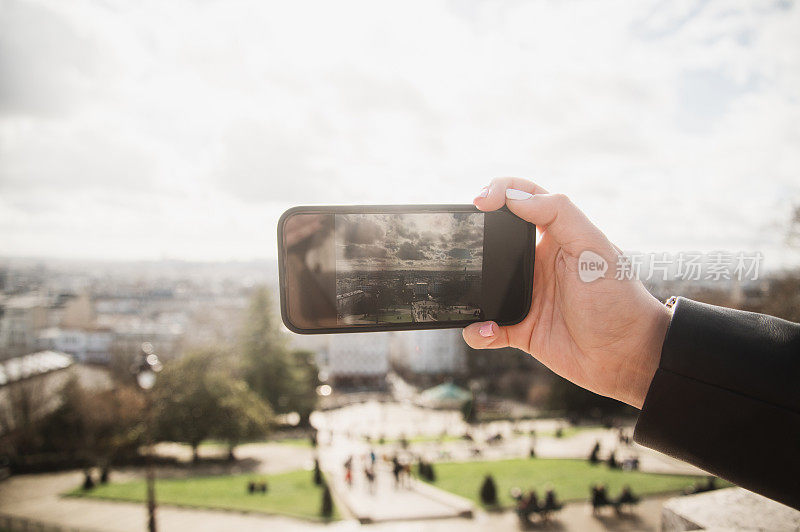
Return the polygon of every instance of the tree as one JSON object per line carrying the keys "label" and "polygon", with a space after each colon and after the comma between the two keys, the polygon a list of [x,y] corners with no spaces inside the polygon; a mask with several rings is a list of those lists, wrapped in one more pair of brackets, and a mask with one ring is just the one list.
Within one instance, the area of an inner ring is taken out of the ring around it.
{"label": "tree", "polygon": [[555,376],[553,380],[547,402],[551,410],[566,413],[569,417],[600,419],[615,415],[632,415],[636,412],[634,408],[613,399],[593,393],[578,386],[563,378]]}
{"label": "tree", "polygon": [[316,388],[318,384],[317,369],[311,352],[290,350],[278,327],[272,308],[272,299],[266,287],[259,287],[253,294],[247,318],[242,332],[241,343],[241,373],[244,379],[256,393],[269,403],[274,411],[281,414],[292,412],[299,413],[303,422],[307,421],[316,404]]}
{"label": "tree", "polygon": [[190,353],[172,364],[168,364],[160,374],[153,391],[155,415],[153,419],[155,439],[186,443],[191,446],[194,460],[198,458],[197,450],[201,442],[210,437],[216,426],[222,422],[219,409],[219,397],[214,385],[217,379],[215,373],[218,369],[214,367],[215,354],[207,350]]}
{"label": "tree", "polygon": [[13,465],[21,460],[22,456],[36,452],[46,443],[41,434],[41,422],[48,410],[50,399],[41,381],[35,379],[8,384],[4,389],[5,395],[4,401],[0,401],[0,453],[8,455]]}
{"label": "tree", "polygon": [[800,248],[800,202],[792,207],[792,211],[790,215],[789,224],[786,236],[786,242],[791,247],[796,247]]}
{"label": "tree", "polygon": [[744,310],[759,312],[791,321],[800,322],[800,268],[775,274],[769,279],[768,288],[766,295],[753,303],[744,306]]}
{"label": "tree", "polygon": [[229,456],[233,456],[233,448],[244,439],[263,436],[268,429],[272,418],[272,413],[268,406],[250,390],[245,382],[234,377],[229,364],[223,362],[219,352],[211,350],[202,350],[188,354],[181,359],[165,367],[154,388],[156,410],[154,424],[156,439],[187,443],[191,446],[194,460],[198,459],[197,449],[202,441],[212,437],[217,437],[227,442],[229,447]]}
{"label": "tree", "polygon": [[400,298],[401,293],[391,286],[385,286],[377,293],[377,306],[379,311],[384,311],[396,306]]}
{"label": "tree", "polygon": [[141,420],[145,402],[138,390],[124,386],[109,390],[96,391],[83,388],[74,376],[63,385],[58,394],[58,406],[43,419],[38,430],[45,444],[37,448],[39,452],[61,452],[73,463],[88,469],[95,466],[101,467],[107,477],[110,466],[121,454],[134,454],[142,440]]}
{"label": "tree", "polygon": [[475,402],[474,397],[472,397],[462,403],[461,407],[461,411],[462,415],[464,421],[468,423],[473,423],[476,421]]}
{"label": "tree", "polygon": [[228,446],[228,460],[235,460],[234,449],[238,444],[249,439],[263,438],[269,430],[273,416],[271,408],[255,393],[250,389],[244,381],[229,378],[217,380],[216,384],[219,397],[219,413],[220,420],[212,431],[212,436],[226,442]]}
{"label": "tree", "polygon": [[122,454],[135,454],[139,446],[144,440],[143,427],[141,423],[146,403],[140,391],[130,386],[122,386],[115,389],[86,394],[78,410],[84,423],[85,443],[89,460],[93,465],[102,467],[101,477],[107,480],[111,464]]}

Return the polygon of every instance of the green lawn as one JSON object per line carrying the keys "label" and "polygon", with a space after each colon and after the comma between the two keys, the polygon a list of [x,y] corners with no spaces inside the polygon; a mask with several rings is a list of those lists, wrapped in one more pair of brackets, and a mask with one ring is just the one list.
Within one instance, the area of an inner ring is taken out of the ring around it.
{"label": "green lawn", "polygon": [[460,313],[456,311],[446,312],[448,311],[442,311],[437,314],[438,320],[441,321],[452,321],[475,320],[479,319],[471,314],[473,313]]}
{"label": "green lawn", "polygon": [[[156,485],[156,497],[159,504],[166,504],[281,514],[310,519],[318,519],[322,498],[322,489],[312,483],[312,472],[302,470],[272,475],[240,475],[157,480]],[[88,493],[79,488],[67,492],[67,496],[86,497],[126,501],[145,501],[146,489],[143,479],[129,482],[100,485]],[[268,483],[268,492],[264,494],[247,494],[247,483],[251,481]],[[339,517],[334,513],[334,519]]]}
{"label": "green lawn", "polygon": [[[585,431],[603,429],[604,427],[600,425],[589,425],[585,426],[567,426],[562,429],[562,434],[561,438],[568,438]],[[536,437],[556,437],[556,430],[549,431],[536,431]]]}
{"label": "green lawn", "polygon": [[[479,503],[479,490],[486,474],[491,474],[495,480],[501,505],[508,506],[513,502],[509,494],[510,488],[517,487],[523,490],[536,489],[541,495],[546,486],[551,485],[561,500],[587,500],[592,483],[604,483],[610,496],[617,496],[624,484],[630,485],[634,493],[638,495],[680,491],[703,479],[695,476],[656,474],[611,470],[603,464],[592,466],[586,460],[568,459],[511,459],[496,461],[456,462],[434,464],[437,480],[433,485]],[[719,486],[727,485],[720,481]]]}
{"label": "green lawn", "polygon": [[[289,438],[280,438],[243,442],[237,446],[237,448],[245,445],[257,443],[265,443],[285,445],[296,447],[304,447],[311,448],[310,437],[291,437]],[[227,443],[218,440],[210,439],[204,441],[200,444],[200,448],[205,449],[213,449],[221,451],[227,451]]]}
{"label": "green lawn", "polygon": [[[437,442],[449,442],[462,440],[461,436],[447,434],[445,435],[418,435],[407,438],[410,444],[416,443]],[[399,444],[401,440],[400,438],[384,438],[383,444],[387,445],[392,444]],[[380,440],[378,438],[374,438],[371,443],[380,444]]]}
{"label": "green lawn", "polygon": [[397,310],[381,311],[379,314],[379,321],[383,323],[386,322],[391,322],[389,323],[397,322],[402,323],[407,322],[411,322],[412,318],[410,309],[395,309]]}
{"label": "green lawn", "polygon": [[312,448],[310,437],[294,437],[292,438],[287,438],[267,440],[266,444],[267,443],[271,443],[296,447]]}

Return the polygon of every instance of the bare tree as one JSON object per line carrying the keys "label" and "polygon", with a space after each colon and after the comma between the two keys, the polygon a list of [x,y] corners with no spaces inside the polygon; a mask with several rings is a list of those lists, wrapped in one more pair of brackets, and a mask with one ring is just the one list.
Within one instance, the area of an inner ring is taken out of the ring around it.
{"label": "bare tree", "polygon": [[45,389],[43,381],[37,378],[10,384],[0,389],[0,452],[8,453],[11,457],[19,455],[21,450],[34,447],[40,442],[36,441],[40,436],[37,429],[40,421],[52,408],[52,401]]}
{"label": "bare tree", "polygon": [[800,248],[800,203],[793,206],[789,221],[789,225],[786,238],[787,244],[791,247],[796,247]]}

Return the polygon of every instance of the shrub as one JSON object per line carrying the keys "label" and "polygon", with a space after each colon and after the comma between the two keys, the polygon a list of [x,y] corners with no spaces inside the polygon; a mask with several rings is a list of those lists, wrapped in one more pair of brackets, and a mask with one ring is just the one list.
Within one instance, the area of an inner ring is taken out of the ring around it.
{"label": "shrub", "polygon": [[480,495],[481,501],[484,505],[491,506],[498,505],[496,484],[491,475],[486,475],[483,483],[480,489]]}
{"label": "shrub", "polygon": [[329,487],[326,484],[323,489],[322,496],[322,501],[320,513],[322,517],[328,519],[333,516],[333,503],[332,498]]}

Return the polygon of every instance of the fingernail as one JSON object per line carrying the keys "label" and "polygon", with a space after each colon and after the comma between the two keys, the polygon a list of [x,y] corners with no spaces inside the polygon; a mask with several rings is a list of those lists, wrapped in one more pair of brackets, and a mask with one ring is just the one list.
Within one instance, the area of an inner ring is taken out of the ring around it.
{"label": "fingernail", "polygon": [[490,337],[494,336],[493,323],[484,323],[479,329],[479,334],[483,337]]}
{"label": "fingernail", "polygon": [[489,188],[488,186],[484,186],[480,191],[477,197],[483,198],[487,197],[489,192]]}
{"label": "fingernail", "polygon": [[515,189],[506,189],[506,198],[513,200],[525,200],[529,199],[533,197],[533,195],[527,192]]}

